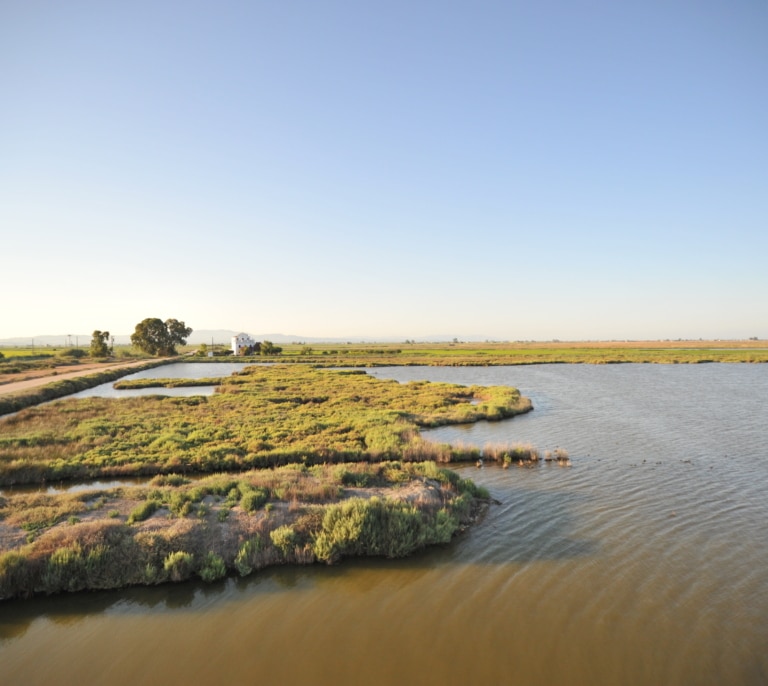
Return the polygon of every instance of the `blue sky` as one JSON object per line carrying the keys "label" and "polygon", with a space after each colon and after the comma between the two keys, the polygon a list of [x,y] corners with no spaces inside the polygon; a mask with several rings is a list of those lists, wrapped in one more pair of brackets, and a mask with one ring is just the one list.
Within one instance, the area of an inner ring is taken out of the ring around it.
{"label": "blue sky", "polygon": [[104,330],[125,335],[144,317],[179,318],[195,329],[221,328],[326,337],[414,338],[431,335],[500,339],[768,338],[768,3],[760,0],[709,1],[377,2],[49,2],[5,0],[0,6],[0,338]]}

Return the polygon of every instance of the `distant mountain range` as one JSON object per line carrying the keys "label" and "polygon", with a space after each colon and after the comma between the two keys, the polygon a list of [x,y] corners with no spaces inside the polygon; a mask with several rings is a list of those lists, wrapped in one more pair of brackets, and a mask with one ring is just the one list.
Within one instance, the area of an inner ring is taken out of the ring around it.
{"label": "distant mountain range", "polygon": [[[61,334],[57,335],[42,335],[31,337],[17,337],[0,339],[0,347],[26,347],[31,346],[44,348],[89,347],[91,339],[91,334]],[[379,338],[367,337],[316,337],[276,333],[266,333],[262,334],[248,334],[258,341],[268,340],[278,344],[297,343],[396,343],[405,341],[404,337],[383,337]],[[224,344],[229,345],[231,338],[239,333],[250,333],[233,330],[202,330],[193,330],[188,340],[189,345],[197,345],[204,343]],[[439,342],[452,341],[455,336],[446,334],[407,339],[416,342]],[[130,334],[114,336],[115,345],[130,345]],[[459,340],[475,342],[486,341],[488,337],[478,336],[459,336]]]}

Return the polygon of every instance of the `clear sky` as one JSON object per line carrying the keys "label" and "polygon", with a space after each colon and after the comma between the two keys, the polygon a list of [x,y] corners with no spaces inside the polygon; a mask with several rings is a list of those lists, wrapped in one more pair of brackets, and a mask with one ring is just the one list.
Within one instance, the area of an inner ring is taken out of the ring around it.
{"label": "clear sky", "polygon": [[3,0],[0,4],[0,337],[108,331],[126,335],[144,317],[177,318],[196,329],[220,328],[326,337],[480,336],[491,339],[768,338],[768,4],[765,0],[521,1],[396,0],[153,1]]}

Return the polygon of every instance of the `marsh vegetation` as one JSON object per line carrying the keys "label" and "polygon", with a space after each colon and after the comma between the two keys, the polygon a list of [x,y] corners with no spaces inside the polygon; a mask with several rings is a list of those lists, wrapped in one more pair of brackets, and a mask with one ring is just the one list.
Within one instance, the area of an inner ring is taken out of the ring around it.
{"label": "marsh vegetation", "polygon": [[210,582],[232,572],[243,576],[268,565],[291,563],[335,562],[346,556],[402,557],[428,544],[448,542],[458,529],[469,522],[487,492],[434,463],[381,462],[344,465],[291,465],[275,469],[216,475],[192,482],[179,475],[158,476],[147,486],[68,495],[23,494],[0,497],[0,530],[6,550],[0,555],[0,598],[179,581],[196,576]]}
{"label": "marsh vegetation", "polygon": [[576,363],[583,364],[657,363],[662,364],[680,364],[713,362],[734,363],[768,363],[768,347],[764,341],[755,340],[737,341],[686,341],[535,342],[484,342],[420,343],[412,342],[393,344],[314,344],[310,347],[300,343],[285,346],[279,360],[286,362],[303,362],[325,366],[379,366],[386,365],[409,366],[413,365],[440,366],[491,366]]}
{"label": "marsh vegetation", "polygon": [[272,467],[291,463],[318,464],[328,462],[380,461],[390,459],[450,461],[456,457],[448,447],[434,446],[422,440],[417,429],[448,424],[500,419],[531,410],[531,403],[514,388],[501,386],[489,387],[378,380],[360,371],[334,371],[299,365],[280,365],[272,367],[250,367],[224,380],[213,397],[176,398],[156,396],[118,400],[99,398],[72,400],[31,408],[3,421],[0,442],[0,484],[41,483],[45,481],[163,473],[206,473]]}
{"label": "marsh vegetation", "polygon": [[[418,428],[509,417],[532,408],[515,388],[377,380],[361,371],[317,369],[304,365],[251,366],[222,381],[215,396],[180,398],[153,396],[120,400],[97,398],[67,400],[27,409],[2,421],[0,444],[0,484],[30,484],[121,475],[158,475],[146,486],[55,495],[7,491],[0,501],[0,531],[5,551],[0,559],[0,597],[181,580],[195,575],[209,581],[233,571],[243,574],[270,564],[332,562],[349,555],[403,556],[427,544],[445,542],[468,520],[486,493],[434,462],[476,458],[479,451],[431,444],[421,439]],[[524,454],[511,449],[497,452],[499,461]],[[152,384],[167,385],[175,380],[151,380]],[[215,474],[192,482],[190,475]]]}

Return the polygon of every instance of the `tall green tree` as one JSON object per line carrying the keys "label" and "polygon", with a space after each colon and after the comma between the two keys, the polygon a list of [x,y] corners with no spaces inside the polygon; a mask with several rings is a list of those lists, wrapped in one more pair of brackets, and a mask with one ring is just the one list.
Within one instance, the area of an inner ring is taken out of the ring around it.
{"label": "tall green tree", "polygon": [[100,358],[109,356],[111,352],[108,342],[110,338],[110,334],[109,331],[104,331],[94,330],[91,341],[89,353],[91,357],[95,357]]}
{"label": "tall green tree", "polygon": [[265,356],[278,355],[282,353],[282,347],[274,345],[271,341],[266,340],[261,342],[260,349],[260,354]]}
{"label": "tall green tree", "polygon": [[131,337],[131,343],[149,355],[164,356],[171,356],[176,354],[176,346],[185,344],[188,337],[192,332],[192,328],[187,327],[184,322],[174,319],[169,319],[164,322],[158,318],[148,318],[136,325],[135,330]]}

